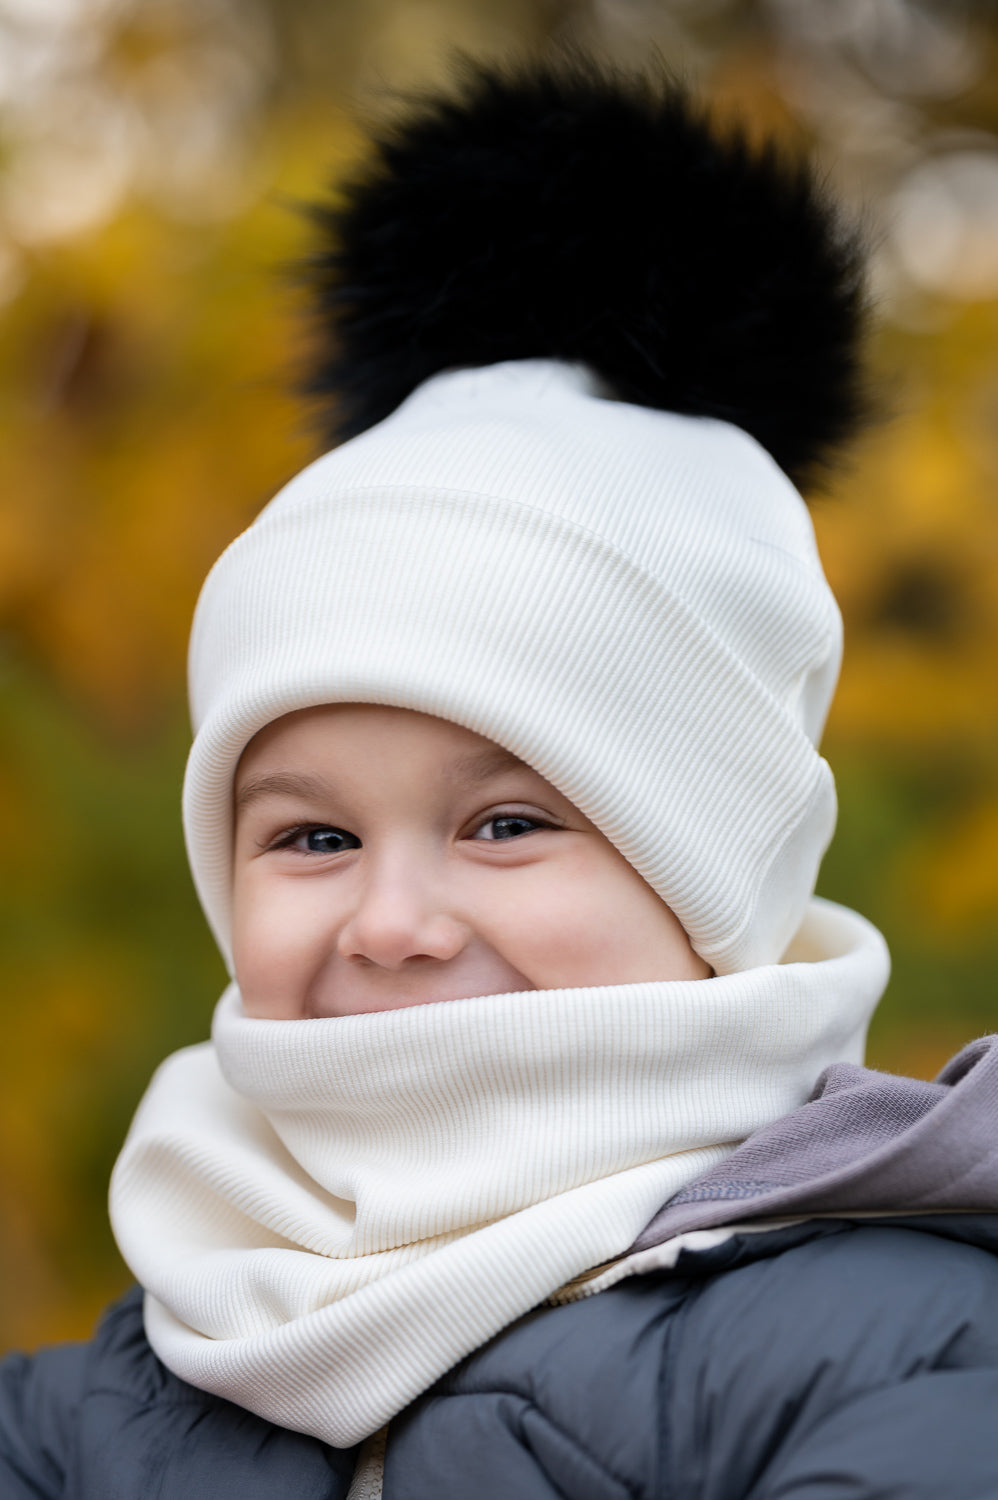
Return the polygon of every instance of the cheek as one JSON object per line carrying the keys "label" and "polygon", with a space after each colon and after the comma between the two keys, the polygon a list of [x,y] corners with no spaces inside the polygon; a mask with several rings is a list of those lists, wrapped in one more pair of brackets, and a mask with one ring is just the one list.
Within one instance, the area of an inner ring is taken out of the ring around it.
{"label": "cheek", "polygon": [[329,935],[329,921],[320,921],[321,909],[310,891],[297,889],[298,882],[271,881],[254,873],[235,882],[233,910],[233,955],[235,975],[247,1014],[280,1020],[302,1014],[303,998],[318,956]]}
{"label": "cheek", "polygon": [[531,905],[530,920],[525,930],[529,947],[530,977],[544,988],[591,986],[625,982],[622,960],[627,946],[627,914],[615,909],[615,904],[604,899],[613,892],[603,892],[590,881],[560,883]]}
{"label": "cheek", "polygon": [[635,871],[615,854],[601,850],[557,862],[557,867],[537,866],[503,912],[502,933],[496,932],[496,946],[537,988],[563,988],[706,977],[711,971],[693,951],[679,921]]}

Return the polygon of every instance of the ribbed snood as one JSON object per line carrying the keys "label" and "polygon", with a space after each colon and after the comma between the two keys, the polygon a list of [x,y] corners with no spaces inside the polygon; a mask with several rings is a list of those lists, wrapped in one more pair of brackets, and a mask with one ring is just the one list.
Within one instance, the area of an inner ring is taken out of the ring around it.
{"label": "ribbed snood", "polygon": [[622,1254],[661,1204],[752,1132],[805,1101],[823,1066],[860,1059],[867,1022],[887,976],[884,942],[862,918],[827,903],[813,902],[788,962],[722,978],[491,996],[341,1018],[273,1022],[245,1017],[235,988],[218,1003],[211,1043],[177,1053],[155,1075],[115,1168],[111,1218],[124,1258],[147,1291],[146,1328],[155,1352],[175,1374],[281,1424],[347,1447],[379,1428],[465,1355],[584,1271]]}

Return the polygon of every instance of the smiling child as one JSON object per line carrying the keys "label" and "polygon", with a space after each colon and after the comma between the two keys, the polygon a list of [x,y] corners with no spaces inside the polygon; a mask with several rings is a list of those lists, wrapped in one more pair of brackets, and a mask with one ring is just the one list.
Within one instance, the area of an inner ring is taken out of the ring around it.
{"label": "smiling child", "polygon": [[606,838],[564,796],[521,761],[470,731],[424,714],[381,706],[340,705],[298,711],[259,731],[243,754],[237,770],[232,959],[246,1014],[277,1019],[347,1015],[510,992],[705,977],[710,969],[694,951],[677,919]]}
{"label": "smiling child", "polygon": [[455,1500],[979,1500],[998,1493],[998,1056],[993,1038],[969,1046],[932,1085],[862,1069],[865,1028],[888,975],[884,941],[861,916],[812,896],[835,816],[834,781],[817,748],[840,663],[841,627],[798,487],[862,421],[860,249],[807,169],[721,133],[669,80],[624,80],[575,63],[475,75],[379,141],[369,172],[316,220],[330,239],[311,265],[325,332],[315,379],[341,443],[292,480],[215,564],[199,601],[189,656],[194,733],[183,812],[195,885],[232,977],[206,1042],[166,1059],[142,1100],[113,1176],[111,1221],[138,1288],[110,1311],[92,1343],[5,1361],[0,1386],[0,1494],[4,1500],[136,1499]]}

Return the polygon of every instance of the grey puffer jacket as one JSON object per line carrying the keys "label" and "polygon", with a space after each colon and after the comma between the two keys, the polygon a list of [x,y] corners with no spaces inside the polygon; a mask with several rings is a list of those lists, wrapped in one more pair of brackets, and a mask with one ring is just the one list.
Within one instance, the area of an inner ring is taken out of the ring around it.
{"label": "grey puffer jacket", "polygon": [[[994,1500],[998,1495],[998,1216],[963,1214],[877,1220],[819,1219],[786,1227],[739,1232],[709,1249],[683,1252],[672,1269],[636,1277],[586,1300],[535,1311],[471,1356],[391,1424],[383,1500],[806,1500]],[[357,1456],[277,1427],[180,1382],[160,1364],[145,1341],[137,1291],[111,1310],[93,1343],[8,1359],[0,1369],[0,1498],[8,1500],[344,1500]]]}
{"label": "grey puffer jacket", "polygon": [[[536,1310],[466,1359],[390,1424],[383,1500],[998,1500],[998,1037],[971,1043],[931,1084],[840,1064],[825,1070],[809,1103],[765,1127],[662,1207],[634,1244],[643,1273],[584,1300]],[[92,1343],[10,1358],[0,1366],[0,1500],[345,1500],[358,1456],[281,1428],[181,1382],[161,1365],[146,1342],[138,1290],[113,1308]]]}

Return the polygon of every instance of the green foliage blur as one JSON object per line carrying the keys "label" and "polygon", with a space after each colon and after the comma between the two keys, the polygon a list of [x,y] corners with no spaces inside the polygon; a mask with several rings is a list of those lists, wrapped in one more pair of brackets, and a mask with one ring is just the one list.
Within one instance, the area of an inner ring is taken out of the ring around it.
{"label": "green foliage blur", "polygon": [[183,679],[187,629],[200,581],[220,550],[316,448],[292,388],[305,334],[286,266],[308,248],[302,200],[342,178],[360,158],[363,123],[449,71],[455,48],[490,59],[580,43],[627,64],[659,56],[752,130],[814,153],[874,239],[875,372],[890,411],[814,504],[823,557],[846,616],[847,657],[825,748],[840,781],[841,821],[819,888],[867,913],[889,936],[896,972],[870,1039],[872,1063],[929,1077],[964,1040],[994,1027],[998,1010],[998,77],[993,9],[895,0],[831,7],[819,0],[175,0],[0,0],[0,883],[0,1006],[0,1344],[86,1335],[101,1304],[128,1281],[106,1226],[106,1179],[139,1094],[166,1052],[204,1037],[224,976],[189,885],[179,824],[179,788],[188,738]]}

